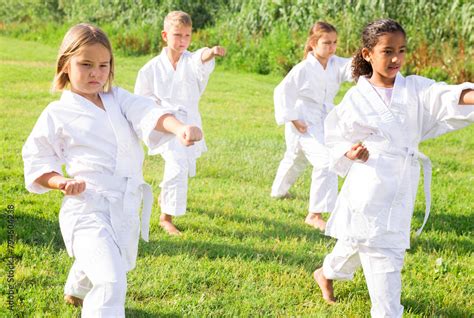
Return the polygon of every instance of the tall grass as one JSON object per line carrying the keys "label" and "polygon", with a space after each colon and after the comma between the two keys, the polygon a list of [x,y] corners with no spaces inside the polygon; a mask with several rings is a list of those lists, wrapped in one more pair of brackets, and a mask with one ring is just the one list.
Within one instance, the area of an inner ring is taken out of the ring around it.
{"label": "tall grass", "polygon": [[408,0],[404,1],[388,0],[360,0],[356,1],[302,0],[293,1],[283,0],[226,0],[206,1],[166,0],[162,1],[142,0],[100,0],[72,0],[68,1],[50,0],[28,0],[24,1],[0,0],[0,33],[38,41],[56,46],[60,42],[64,29],[78,22],[88,21],[103,27],[109,34],[117,50],[128,55],[157,53],[163,45],[160,36],[164,16],[170,11],[179,9],[189,12],[193,17],[195,32],[193,48],[205,45],[222,44],[229,48],[229,58],[223,62],[227,67],[265,74],[271,73],[284,74],[300,60],[307,31],[316,20],[324,20],[334,24],[339,30],[339,55],[351,56],[359,45],[361,30],[366,23],[378,18],[389,17],[399,21],[407,31],[409,52],[405,69],[406,73],[415,73],[437,79],[458,82],[474,79],[474,63],[472,59],[474,52],[474,2],[462,0]]}

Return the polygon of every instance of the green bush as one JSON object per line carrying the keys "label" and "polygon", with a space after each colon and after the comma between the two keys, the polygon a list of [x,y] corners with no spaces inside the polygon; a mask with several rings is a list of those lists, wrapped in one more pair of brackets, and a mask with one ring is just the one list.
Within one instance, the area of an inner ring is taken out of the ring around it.
{"label": "green bush", "polygon": [[65,29],[79,22],[93,22],[107,31],[116,50],[126,55],[150,54],[158,52],[163,44],[160,37],[164,17],[169,11],[180,9],[191,14],[195,31],[192,48],[220,44],[227,47],[229,55],[220,62],[227,67],[265,74],[272,73],[284,74],[302,59],[303,47],[308,30],[315,21],[324,20],[336,26],[339,34],[339,56],[351,56],[359,45],[361,29],[371,20],[389,16],[403,24],[408,36],[408,53],[405,68],[406,73],[429,74],[440,80],[447,77],[452,81],[473,80],[474,74],[471,67],[466,67],[473,55],[474,39],[474,2],[461,0],[452,1],[442,0],[408,0],[404,1],[388,0],[331,1],[327,0],[218,0],[212,1],[162,0],[71,0],[67,1],[53,0],[29,0],[20,2],[11,0],[0,0],[0,33],[17,37],[36,40],[55,45],[60,42]]}
{"label": "green bush", "polygon": [[435,67],[430,67],[422,70],[419,75],[421,75],[430,78],[435,78],[440,81],[447,81],[449,80],[449,76],[446,70],[441,69],[443,68]]}

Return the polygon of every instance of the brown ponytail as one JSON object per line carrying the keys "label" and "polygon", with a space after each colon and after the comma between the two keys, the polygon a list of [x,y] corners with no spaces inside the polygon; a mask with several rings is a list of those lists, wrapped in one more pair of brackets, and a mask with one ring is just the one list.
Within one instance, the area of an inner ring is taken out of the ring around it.
{"label": "brown ponytail", "polygon": [[366,75],[370,77],[372,74],[372,67],[370,63],[363,58],[362,53],[362,48],[359,48],[356,52],[355,56],[353,57],[352,64],[352,74],[353,78],[357,81],[360,76],[362,76]]}
{"label": "brown ponytail", "polygon": [[315,44],[324,33],[329,33],[333,32],[337,33],[337,31],[335,27],[330,24],[326,22],[318,21],[311,28],[309,32],[308,37],[306,41],[304,52],[304,59],[306,58],[308,54],[312,51],[312,47],[311,46]]}
{"label": "brown ponytail", "polygon": [[352,64],[352,74],[353,78],[357,81],[360,76],[371,76],[373,71],[372,66],[369,62],[364,59],[362,55],[362,49],[365,48],[371,51],[376,45],[379,37],[387,33],[391,33],[400,32],[406,37],[406,33],[400,24],[395,21],[391,19],[380,19],[367,24],[362,33],[362,47],[358,49],[353,59]]}

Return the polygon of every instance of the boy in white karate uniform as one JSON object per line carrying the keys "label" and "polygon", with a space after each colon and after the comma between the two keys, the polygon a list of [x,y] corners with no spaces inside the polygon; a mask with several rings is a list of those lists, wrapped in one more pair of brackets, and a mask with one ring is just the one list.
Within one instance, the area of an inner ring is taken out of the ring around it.
{"label": "boy in white karate uniform", "polygon": [[[26,187],[30,192],[43,193],[55,188],[65,193],[59,217],[61,232],[69,255],[75,258],[65,286],[65,301],[75,305],[83,305],[82,317],[125,317],[126,273],[135,267],[140,231],[143,239],[148,240],[149,222],[153,200],[150,186],[143,180],[142,167],[144,157],[139,138],[151,149],[155,149],[175,135],[165,132],[173,132],[185,145],[191,145],[202,137],[199,127],[183,125],[171,115],[171,111],[161,108],[151,99],[135,95],[113,85],[114,63],[110,42],[102,30],[89,24],[78,24],[70,29],[65,36],[60,48],[57,62],[54,89],[63,90],[60,100],[50,103],[42,113],[23,147],[24,172]],[[69,177],[64,177],[61,172],[64,164]],[[143,200],[143,208],[140,221],[139,208]]]}
{"label": "boy in white karate uniform", "polygon": [[[167,44],[160,54],[151,60],[139,71],[135,86],[135,93],[144,96],[169,104],[177,113],[179,119],[186,123],[202,128],[201,118],[198,107],[199,100],[206,87],[210,74],[214,68],[214,57],[226,55],[224,48],[217,46],[210,48],[203,48],[193,52],[186,51],[191,42],[192,24],[191,18],[186,12],[174,11],[165,16],[164,29],[161,34],[163,39]],[[164,176],[160,185],[161,189],[159,200],[161,207],[160,225],[171,235],[179,235],[179,231],[172,222],[172,217],[184,215],[186,211],[188,184],[188,176],[193,177],[196,173],[196,159],[207,150],[204,139],[190,147],[185,147],[175,138],[155,150],[151,150],[152,154],[160,153],[165,161]]]}
{"label": "boy in white karate uniform", "polygon": [[324,232],[325,223],[322,217],[322,212],[330,212],[334,209],[338,188],[337,174],[329,170],[329,155],[324,143],[324,120],[329,112],[333,107],[333,102],[341,83],[352,80],[351,69],[351,59],[335,56],[337,45],[337,31],[331,24],[324,22],[317,22],[311,27],[305,49],[304,60],[295,66],[275,89],[274,94],[275,115],[278,125],[285,124],[285,136],[287,148],[284,157],[281,161],[272,186],[271,196],[277,198],[287,197],[289,190],[304,169],[309,161],[313,167],[308,214],[305,219],[306,223]]}
{"label": "boy in white karate uniform", "polygon": [[337,200],[336,207],[327,224],[326,234],[338,239],[332,252],[325,257],[323,266],[315,271],[314,276],[322,291],[324,300],[334,303],[332,280],[352,279],[356,269],[362,266],[372,304],[371,317],[402,317],[403,307],[400,302],[401,292],[401,274],[405,252],[410,243],[410,228],[420,173],[420,160],[423,165],[426,206],[425,217],[420,233],[428,218],[430,207],[431,162],[417,148],[421,141],[467,126],[474,121],[474,84],[447,85],[419,76],[403,76],[398,72],[403,64],[406,50],[406,35],[402,27],[394,20],[384,19],[369,23],[363,31],[362,40],[363,46],[354,57],[353,72],[358,84],[349,90],[341,103],[328,116],[325,123],[326,143],[332,154],[332,168],[346,179]]}

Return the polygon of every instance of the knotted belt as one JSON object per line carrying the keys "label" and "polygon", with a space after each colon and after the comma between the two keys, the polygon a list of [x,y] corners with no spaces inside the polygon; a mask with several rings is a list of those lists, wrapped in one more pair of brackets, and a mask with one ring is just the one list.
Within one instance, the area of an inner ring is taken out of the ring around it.
{"label": "knotted belt", "polygon": [[[137,193],[135,192],[139,191],[143,205],[140,226],[142,239],[148,242],[149,238],[149,230],[151,214],[152,210],[153,198],[152,190],[149,184],[144,181],[142,177],[125,177],[102,174],[93,173],[89,174],[83,174],[74,177],[82,179],[86,182],[86,189],[92,190],[98,194],[104,196],[110,203],[115,205],[123,196],[123,204],[121,204],[123,211],[131,208],[135,209],[136,207],[130,204]],[[114,231],[121,230],[116,228],[117,224],[112,224],[114,227]]]}
{"label": "knotted belt", "polygon": [[431,191],[432,165],[430,159],[416,148],[400,147],[386,147],[380,148],[373,144],[371,144],[368,149],[378,153],[404,157],[402,177],[400,181],[395,195],[392,201],[388,217],[387,230],[390,231],[398,231],[397,222],[399,216],[396,212],[397,204],[408,189],[409,182],[411,179],[411,171],[410,167],[412,160],[418,160],[422,163],[424,180],[425,206],[425,211],[424,220],[421,227],[416,232],[416,236],[420,235],[423,229],[426,224],[430,214],[431,200]]}

